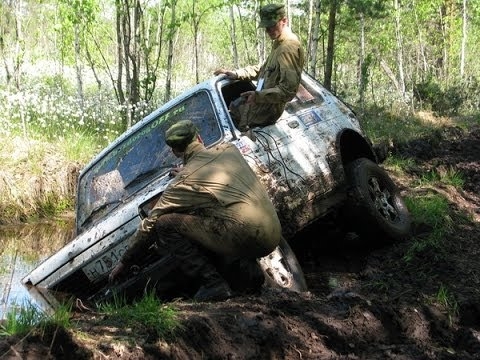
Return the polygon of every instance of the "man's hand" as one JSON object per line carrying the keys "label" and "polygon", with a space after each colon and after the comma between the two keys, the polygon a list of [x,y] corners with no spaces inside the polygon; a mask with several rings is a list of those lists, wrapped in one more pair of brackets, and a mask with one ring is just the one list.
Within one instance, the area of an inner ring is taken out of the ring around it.
{"label": "man's hand", "polygon": [[233,80],[237,79],[237,75],[233,72],[229,70],[223,69],[225,68],[221,68],[214,71],[214,75],[216,75],[225,74],[228,78]]}
{"label": "man's hand", "polygon": [[108,282],[113,283],[115,280],[124,269],[125,267],[125,266],[120,260],[110,273],[108,278]]}
{"label": "man's hand", "polygon": [[245,97],[246,99],[246,104],[254,104],[256,103],[255,99],[256,95],[256,92],[254,91],[247,91],[240,94],[241,97]]}
{"label": "man's hand", "polygon": [[172,167],[169,174],[170,177],[174,177],[178,175],[178,173],[182,170],[182,166],[181,165],[177,165],[177,166]]}

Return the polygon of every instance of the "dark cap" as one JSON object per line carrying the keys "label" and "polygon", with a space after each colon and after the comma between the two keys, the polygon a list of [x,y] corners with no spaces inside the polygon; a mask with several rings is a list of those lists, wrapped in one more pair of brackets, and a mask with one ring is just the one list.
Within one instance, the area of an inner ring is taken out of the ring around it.
{"label": "dark cap", "polygon": [[188,144],[190,144],[198,132],[197,128],[192,121],[188,120],[181,120],[176,123],[166,130],[165,135],[165,140],[168,146],[178,149],[184,150]]}
{"label": "dark cap", "polygon": [[286,15],[284,5],[282,4],[268,4],[260,9],[260,22],[259,27],[269,27],[273,26]]}

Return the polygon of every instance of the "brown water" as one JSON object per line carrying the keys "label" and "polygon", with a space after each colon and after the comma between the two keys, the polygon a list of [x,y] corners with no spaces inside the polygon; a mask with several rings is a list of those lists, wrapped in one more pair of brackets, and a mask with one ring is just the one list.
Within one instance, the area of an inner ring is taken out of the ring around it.
{"label": "brown water", "polygon": [[38,223],[26,225],[4,226],[0,226],[0,319],[4,319],[6,315],[12,308],[35,302],[22,282],[22,278],[26,275],[45,259],[62,247],[72,239],[73,235],[73,220],[66,220],[59,222]]}

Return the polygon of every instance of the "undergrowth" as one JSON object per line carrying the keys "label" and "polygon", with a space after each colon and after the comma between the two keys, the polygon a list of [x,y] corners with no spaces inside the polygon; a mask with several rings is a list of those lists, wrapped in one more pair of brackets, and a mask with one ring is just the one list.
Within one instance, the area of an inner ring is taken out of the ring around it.
{"label": "undergrowth", "polygon": [[121,323],[126,324],[134,328],[141,328],[146,327],[154,330],[159,337],[167,337],[172,335],[179,327],[179,322],[177,321],[175,309],[171,305],[163,304],[153,292],[145,293],[142,298],[130,304],[123,297],[114,296],[112,300],[105,303],[99,304],[99,310],[103,313],[115,318]]}
{"label": "undergrowth", "polygon": [[67,328],[71,327],[70,318],[71,305],[65,304],[60,306],[51,313],[49,313],[41,309],[32,302],[28,302],[21,306],[11,307],[10,310],[6,315],[6,319],[0,324],[0,336],[10,336],[15,335],[22,336],[34,330],[44,331],[47,327],[56,326]]}

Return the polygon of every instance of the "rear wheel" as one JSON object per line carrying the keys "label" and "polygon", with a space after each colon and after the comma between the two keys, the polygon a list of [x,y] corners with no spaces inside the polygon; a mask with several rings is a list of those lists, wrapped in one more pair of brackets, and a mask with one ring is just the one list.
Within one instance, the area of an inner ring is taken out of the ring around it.
{"label": "rear wheel", "polygon": [[349,184],[349,197],[346,207],[347,220],[353,225],[355,231],[361,236],[375,243],[382,243],[403,240],[409,237],[411,232],[411,221],[409,213],[399,190],[386,171],[369,159],[364,158],[360,158],[346,165],[346,173]]}
{"label": "rear wheel", "polygon": [[265,276],[265,285],[272,287],[279,287],[299,292],[307,291],[307,286],[303,271],[293,251],[285,239],[282,237],[279,245],[268,255],[257,260]]}

